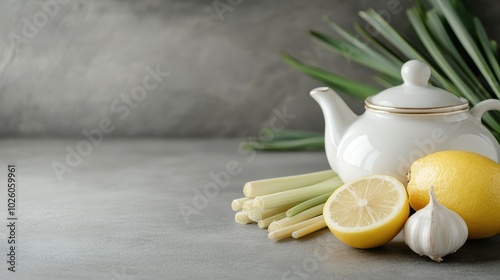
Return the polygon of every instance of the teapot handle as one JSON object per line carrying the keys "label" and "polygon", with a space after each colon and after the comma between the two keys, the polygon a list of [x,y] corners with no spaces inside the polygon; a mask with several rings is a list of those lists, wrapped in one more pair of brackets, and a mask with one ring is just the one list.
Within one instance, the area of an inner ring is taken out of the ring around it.
{"label": "teapot handle", "polygon": [[496,110],[500,111],[500,100],[494,99],[488,99],[478,103],[469,111],[471,115],[480,121],[483,114],[491,110]]}

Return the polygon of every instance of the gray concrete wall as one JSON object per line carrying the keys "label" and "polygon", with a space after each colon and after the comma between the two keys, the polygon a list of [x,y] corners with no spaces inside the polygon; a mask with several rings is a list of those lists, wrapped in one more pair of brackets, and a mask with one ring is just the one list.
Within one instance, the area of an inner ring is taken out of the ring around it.
{"label": "gray concrete wall", "polygon": [[[286,127],[321,131],[323,127],[322,115],[318,107],[308,95],[309,90],[321,84],[291,69],[280,61],[278,54],[283,49],[308,62],[369,81],[369,74],[358,66],[332,53],[310,39],[306,33],[310,28],[330,32],[320,18],[326,14],[343,26],[350,27],[354,21],[360,21],[356,11],[370,7],[383,11],[396,0],[386,1],[348,0],[281,1],[219,0],[234,6],[223,12],[214,8],[214,1],[148,0],[63,0],[12,0],[0,2],[0,136],[82,136],[82,130],[107,128],[112,136],[238,136],[254,134],[274,117],[273,109],[285,110],[296,116]],[[494,5],[485,6],[486,1],[475,2],[473,9],[485,12],[486,23],[497,24]],[[391,20],[402,30],[407,30],[404,12],[393,14]],[[357,113],[362,111],[360,100],[347,99]],[[402,7],[413,5],[412,1],[395,1]]]}

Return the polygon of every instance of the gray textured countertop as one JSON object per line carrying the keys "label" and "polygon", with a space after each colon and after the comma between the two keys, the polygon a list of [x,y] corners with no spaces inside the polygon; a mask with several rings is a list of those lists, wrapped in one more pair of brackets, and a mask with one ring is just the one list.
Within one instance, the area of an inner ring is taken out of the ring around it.
{"label": "gray textured countertop", "polygon": [[[500,279],[500,236],[484,240],[470,241],[456,253],[445,258],[444,263],[436,263],[413,253],[404,243],[401,234],[385,246],[370,250],[356,250],[342,244],[325,229],[307,238],[274,242],[268,239],[266,232],[254,225],[239,225],[234,222],[234,214],[230,208],[230,200],[242,196],[242,186],[246,181],[322,170],[328,167],[325,157],[321,152],[273,153],[246,154],[238,150],[239,140],[175,140],[153,139],[120,140],[106,139],[97,145],[89,146],[78,140],[11,140],[0,140],[0,158],[3,170],[0,174],[4,186],[7,182],[7,164],[16,164],[17,176],[16,273],[7,271],[8,264],[3,260],[0,266],[0,279],[292,279]],[[0,249],[5,261],[7,248],[7,190],[5,186],[0,193]],[[218,182],[213,174],[224,180]]]}

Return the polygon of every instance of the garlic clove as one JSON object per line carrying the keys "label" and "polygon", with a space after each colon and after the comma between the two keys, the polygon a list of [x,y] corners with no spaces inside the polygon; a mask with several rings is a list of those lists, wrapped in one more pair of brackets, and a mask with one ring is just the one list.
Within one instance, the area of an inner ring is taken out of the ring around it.
{"label": "garlic clove", "polygon": [[433,186],[429,191],[430,201],[428,205],[413,214],[407,221],[404,227],[403,231],[405,243],[415,252],[420,255],[425,255],[435,261],[441,262],[443,256],[456,252],[466,242],[468,235],[468,229],[464,220],[457,214],[439,203],[434,193]]}

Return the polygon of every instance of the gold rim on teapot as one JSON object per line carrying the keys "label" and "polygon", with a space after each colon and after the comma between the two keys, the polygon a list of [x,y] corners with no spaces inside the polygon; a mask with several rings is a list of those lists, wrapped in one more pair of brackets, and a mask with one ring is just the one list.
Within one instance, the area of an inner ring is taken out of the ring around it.
{"label": "gold rim on teapot", "polygon": [[418,115],[429,114],[448,114],[453,113],[464,112],[469,110],[469,103],[467,102],[460,104],[455,105],[445,106],[426,108],[420,108],[398,107],[390,106],[376,105],[372,103],[365,99],[365,108],[370,111],[387,113],[398,114],[414,114]]}

